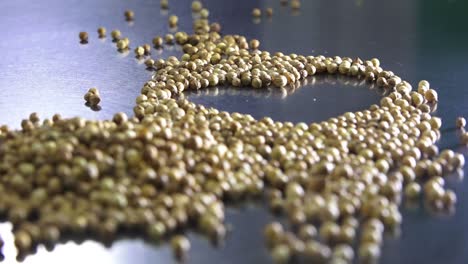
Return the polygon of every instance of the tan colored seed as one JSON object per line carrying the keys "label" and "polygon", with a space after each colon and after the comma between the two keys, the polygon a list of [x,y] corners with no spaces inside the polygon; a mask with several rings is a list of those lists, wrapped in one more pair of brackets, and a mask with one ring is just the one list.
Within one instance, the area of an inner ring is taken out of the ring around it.
{"label": "tan colored seed", "polygon": [[456,128],[460,129],[464,129],[466,125],[466,119],[463,117],[458,117],[456,120]]}
{"label": "tan colored seed", "polygon": [[99,27],[97,31],[98,33],[99,38],[103,38],[106,37],[106,29],[103,27]]}
{"label": "tan colored seed", "polygon": [[151,45],[147,44],[145,44],[142,46],[144,50],[144,54],[147,55],[149,55],[151,52]]}
{"label": "tan colored seed", "polygon": [[134,51],[137,57],[140,57],[144,55],[145,54],[145,50],[142,46],[138,46]]}
{"label": "tan colored seed", "polygon": [[176,27],[178,23],[178,17],[175,15],[171,15],[168,20],[168,23],[170,27]]}
{"label": "tan colored seed", "polygon": [[273,9],[271,8],[267,8],[265,13],[267,13],[265,14],[269,17],[273,16]]}
{"label": "tan colored seed", "polygon": [[285,76],[281,75],[277,75],[273,77],[273,84],[277,87],[281,88],[287,85],[287,78]]}
{"label": "tan colored seed", "polygon": [[153,59],[149,58],[151,59],[147,59],[145,62],[145,64],[148,68],[152,68],[153,67],[155,63]]}
{"label": "tan colored seed", "polygon": [[250,48],[256,50],[254,49],[258,49],[260,45],[260,42],[256,39],[252,39],[250,42]]}
{"label": "tan colored seed", "polygon": [[254,8],[252,11],[252,16],[257,18],[261,17],[261,10],[258,8]]}
{"label": "tan colored seed", "polygon": [[301,5],[301,4],[300,0],[291,0],[291,8],[296,10],[299,9],[300,9]]}
{"label": "tan colored seed", "polygon": [[167,0],[161,0],[160,3],[161,10],[162,9],[168,9],[169,7],[169,1]]}
{"label": "tan colored seed", "polygon": [[464,132],[463,134],[462,132],[461,139],[462,140],[460,140],[463,145],[468,145],[468,132]]}
{"label": "tan colored seed", "polygon": [[426,100],[429,102],[437,102],[438,100],[438,95],[436,91],[432,89],[430,89],[426,91],[424,95]]}
{"label": "tan colored seed", "polygon": [[191,246],[189,241],[185,236],[177,235],[171,239],[171,245],[174,256],[178,259],[184,259],[189,251]]}
{"label": "tan colored seed", "polygon": [[134,12],[131,10],[126,10],[124,13],[125,19],[128,21],[133,21],[134,19]]}
{"label": "tan colored seed", "polygon": [[163,43],[164,43],[164,39],[163,38],[158,36],[158,37],[153,38],[152,42],[155,47],[158,48],[162,47]]}
{"label": "tan colored seed", "polygon": [[113,40],[119,40],[121,36],[121,32],[118,30],[114,30],[111,32],[111,36]]}
{"label": "tan colored seed", "polygon": [[88,41],[88,33],[86,32],[80,32],[79,35],[80,41],[83,43],[87,43]]}
{"label": "tan colored seed", "polygon": [[191,7],[193,12],[197,13],[201,11],[203,7],[203,6],[201,2],[197,0],[196,0],[192,2]]}

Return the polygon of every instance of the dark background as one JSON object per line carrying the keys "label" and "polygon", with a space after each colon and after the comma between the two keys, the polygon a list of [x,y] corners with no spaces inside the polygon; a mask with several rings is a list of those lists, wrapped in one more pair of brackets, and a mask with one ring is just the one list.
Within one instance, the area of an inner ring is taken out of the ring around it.
{"label": "dark background", "polygon": [[[150,42],[154,36],[168,33],[167,16],[174,13],[179,16],[179,30],[190,31],[192,18],[189,1],[170,1],[170,8],[166,13],[160,10],[158,0],[40,0],[0,0],[0,123],[19,128],[20,120],[36,110],[42,117],[51,117],[56,111],[67,117],[78,116],[94,119],[107,119],[120,110],[131,114],[135,99],[144,83],[152,75],[132,54],[119,54],[109,36],[104,41],[97,38],[96,27],[105,26],[109,32],[117,28],[130,38],[132,47]],[[468,75],[468,34],[466,16],[468,9],[468,1],[348,0],[303,0],[301,10],[295,13],[288,7],[281,7],[278,0],[263,1],[205,0],[204,4],[210,9],[210,19],[222,23],[224,33],[242,34],[250,38],[259,38],[264,50],[313,55],[360,57],[364,59],[378,57],[385,69],[391,70],[415,86],[420,79],[428,79],[437,90],[441,99],[436,114],[444,119],[441,148],[448,147],[467,154],[466,148],[457,146],[458,134],[453,128],[456,116],[468,116],[466,79]],[[270,116],[278,120],[303,121],[307,122],[320,121],[347,111],[361,110],[379,101],[380,94],[367,84],[345,79],[317,77],[304,86],[285,97],[275,90],[258,92],[220,87],[187,96],[196,102],[226,110],[252,114],[256,117]],[[400,239],[385,239],[381,263],[468,263],[468,208],[467,183],[451,179],[448,184],[457,191],[459,202],[454,216],[431,217],[423,208],[403,209],[404,221]],[[222,249],[215,249],[204,239],[191,234],[192,247],[188,263],[269,263],[270,258],[262,242],[261,232],[263,225],[274,218],[263,209],[252,205],[246,205],[239,208],[229,208],[227,222],[234,227]],[[50,252],[41,247],[36,255],[26,258],[26,263],[174,263],[167,245],[156,247],[137,240],[122,240],[107,248],[90,240],[81,245],[69,242]],[[85,106],[82,97],[89,87],[99,87],[102,96],[101,111],[93,111]],[[7,242],[4,251],[7,263],[14,263],[15,250],[13,245],[10,224],[0,224],[0,233]],[[271,19],[264,17],[258,22],[252,20],[251,11],[253,7],[273,7],[275,13]],[[154,59],[182,54],[177,47],[169,47],[160,52],[152,51]],[[123,12],[127,9],[135,10],[135,21],[130,24],[124,21]],[[90,33],[90,42],[86,45],[79,44],[78,34],[81,30]]]}

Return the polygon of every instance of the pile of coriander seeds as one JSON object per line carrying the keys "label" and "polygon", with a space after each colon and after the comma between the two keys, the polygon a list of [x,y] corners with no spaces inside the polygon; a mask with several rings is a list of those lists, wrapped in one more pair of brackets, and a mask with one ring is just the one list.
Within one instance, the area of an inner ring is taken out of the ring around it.
{"label": "pile of coriander seeds", "polygon": [[[154,243],[170,240],[176,258],[186,258],[191,244],[182,234],[189,229],[196,229],[214,241],[221,241],[225,236],[225,204],[234,201],[265,198],[270,209],[287,217],[287,226],[274,222],[265,227],[265,240],[275,262],[284,263],[297,258],[307,263],[351,263],[356,259],[363,263],[374,263],[380,258],[384,232],[397,231],[403,220],[400,210],[402,200],[418,200],[421,196],[431,208],[441,211],[452,209],[457,201],[455,193],[445,187],[444,176],[464,166],[464,156],[449,150],[439,151],[436,143],[440,137],[441,118],[431,116],[431,109],[437,104],[438,96],[427,81],[422,81],[414,88],[391,71],[382,69],[378,59],[366,60],[343,57],[307,56],[261,51],[259,42],[239,35],[221,35],[217,27],[211,27],[207,13],[194,21],[193,33],[178,32],[176,40],[184,52],[181,58],[171,57],[154,61],[155,74],[143,87],[134,107],[134,117],[117,112],[112,120],[96,121],[78,117],[65,119],[58,114],[41,122],[35,113],[21,122],[22,130],[11,130],[5,126],[0,127],[0,214],[12,223],[18,255],[23,256],[33,252],[37,245],[54,245],[79,236],[109,243],[131,232]],[[286,89],[311,75],[336,74],[368,80],[389,91],[379,104],[370,106],[367,110],[347,113],[319,123],[303,123],[279,122],[267,117],[257,120],[248,114],[230,113],[196,104],[184,98],[183,91],[220,86]]]}

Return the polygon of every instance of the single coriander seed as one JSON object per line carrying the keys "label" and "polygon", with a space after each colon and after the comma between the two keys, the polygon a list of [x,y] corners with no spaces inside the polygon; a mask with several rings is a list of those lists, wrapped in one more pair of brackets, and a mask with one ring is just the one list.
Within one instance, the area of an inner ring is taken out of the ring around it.
{"label": "single coriander seed", "polygon": [[262,17],[261,16],[261,10],[258,8],[254,8],[252,11],[252,16],[256,18]]}
{"label": "single coriander seed", "polygon": [[80,31],[79,36],[81,43],[87,43],[88,41],[88,33],[86,32],[81,32]]}
{"label": "single coriander seed", "polygon": [[106,29],[103,27],[99,27],[97,31],[98,33],[99,38],[105,38],[106,34]]}
{"label": "single coriander seed", "polygon": [[126,10],[124,13],[124,14],[126,21],[133,21],[134,19],[134,12],[131,10]]}
{"label": "single coriander seed", "polygon": [[466,125],[466,119],[463,117],[458,117],[456,120],[456,128],[460,129],[464,129]]}
{"label": "single coriander seed", "polygon": [[111,35],[112,39],[116,41],[120,39],[121,35],[121,34],[120,30],[113,30],[111,33]]}

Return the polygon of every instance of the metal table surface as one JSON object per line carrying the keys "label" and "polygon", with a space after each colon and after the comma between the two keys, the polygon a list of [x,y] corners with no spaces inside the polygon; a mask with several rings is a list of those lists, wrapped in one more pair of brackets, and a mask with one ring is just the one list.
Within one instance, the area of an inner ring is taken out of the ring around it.
{"label": "metal table surface", "polygon": [[[135,44],[150,43],[154,36],[168,33],[167,16],[176,13],[179,17],[179,30],[191,31],[190,1],[170,1],[170,8],[167,12],[161,11],[157,0],[41,0],[1,0],[0,5],[0,123],[18,127],[21,119],[36,111],[42,117],[51,117],[56,111],[67,117],[78,116],[94,119],[110,119],[115,112],[122,111],[131,114],[135,99],[144,83],[152,75],[132,54],[118,54],[109,37],[100,41],[96,32],[97,26],[105,26],[109,31],[117,28]],[[294,12],[288,7],[282,7],[277,0],[261,1],[205,0],[212,21],[221,22],[225,34],[233,33],[259,39],[263,50],[310,55],[318,54],[380,59],[384,68],[391,70],[416,86],[420,79],[428,79],[437,90],[441,99],[436,114],[444,119],[441,148],[449,147],[467,154],[467,149],[459,146],[454,124],[456,116],[468,116],[468,92],[466,80],[468,72],[468,31],[466,25],[467,1],[445,0],[435,1],[409,0],[303,0],[300,12]],[[193,101],[225,110],[249,113],[256,117],[269,116],[282,121],[321,121],[348,111],[362,110],[380,99],[378,92],[367,84],[343,78],[317,77],[285,97],[274,91],[235,90],[222,87],[187,95]],[[453,179],[448,184],[457,191],[459,201],[454,216],[433,217],[423,208],[403,209],[403,221],[401,238],[384,240],[382,263],[444,263],[468,263],[468,205],[467,184]],[[188,263],[270,263],[271,259],[263,244],[262,226],[275,218],[262,208],[251,204],[229,209],[227,220],[233,228],[222,247],[214,248],[205,240],[191,233],[192,247]],[[79,245],[72,242],[57,246],[51,253],[41,246],[37,254],[27,257],[25,263],[174,263],[168,245],[153,246],[136,239],[127,239],[116,242],[108,248],[89,240]],[[84,105],[82,95],[93,86],[99,87],[103,99],[100,111],[94,111]],[[10,224],[4,222],[0,227],[1,234],[7,240],[4,251],[6,263],[16,263]],[[266,8],[270,6],[275,10],[271,19],[252,20],[251,11],[254,7]],[[152,56],[158,58],[182,54],[176,47],[170,47]],[[127,8],[135,11],[135,21],[131,23],[124,22],[123,13]],[[86,45],[79,44],[78,35],[80,31],[90,32],[90,42]]]}

